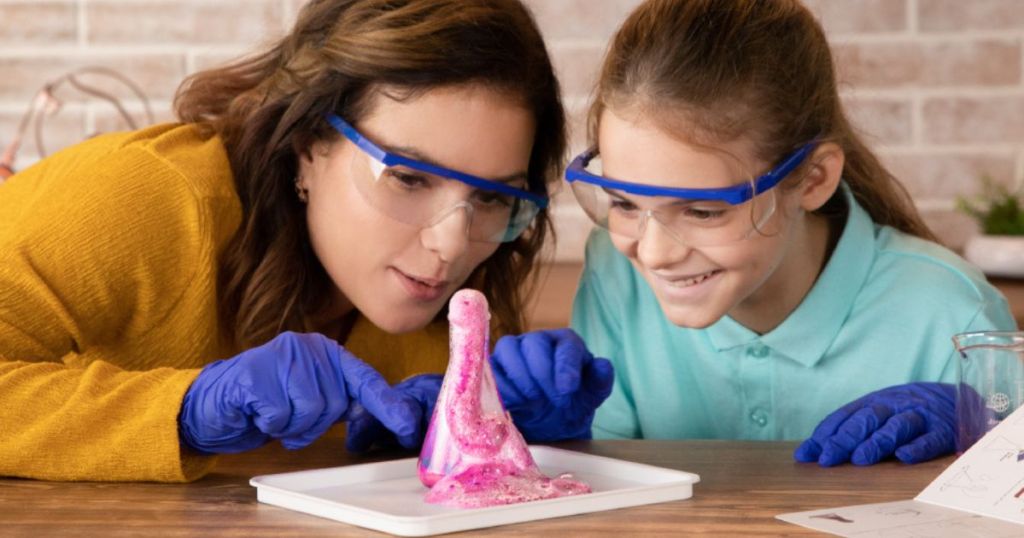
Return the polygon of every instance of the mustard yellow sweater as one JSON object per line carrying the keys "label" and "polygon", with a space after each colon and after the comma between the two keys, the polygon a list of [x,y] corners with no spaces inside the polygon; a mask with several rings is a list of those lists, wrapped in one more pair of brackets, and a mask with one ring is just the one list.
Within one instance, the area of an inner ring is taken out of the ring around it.
{"label": "mustard yellow sweater", "polygon": [[[215,458],[197,456],[179,448],[177,417],[184,394],[204,364],[236,354],[218,328],[216,298],[217,259],[241,221],[241,211],[224,147],[217,137],[203,137],[195,126],[166,124],[135,132],[102,135],[49,157],[0,185],[0,475],[55,480],[148,481],[190,481],[210,470]],[[379,370],[392,382],[422,372],[443,372],[447,359],[447,327],[436,323],[417,333],[389,336],[360,317],[344,345]]]}

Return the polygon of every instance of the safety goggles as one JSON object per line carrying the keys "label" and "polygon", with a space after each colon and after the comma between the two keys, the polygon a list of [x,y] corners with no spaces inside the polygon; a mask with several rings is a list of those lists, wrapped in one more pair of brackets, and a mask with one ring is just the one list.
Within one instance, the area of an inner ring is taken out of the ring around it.
{"label": "safety goggles", "polygon": [[[470,241],[502,243],[513,241],[521,235],[548,201],[546,196],[517,188],[505,183],[486,179],[386,151],[354,129],[351,125],[335,114],[327,114],[326,119],[336,130],[360,149],[367,159],[354,159],[351,177],[361,195],[367,203],[384,214],[403,223],[423,228],[431,227],[460,211],[464,212],[466,232]],[[452,181],[473,187],[467,199],[464,189],[451,189]]]}
{"label": "safety goggles", "polygon": [[728,187],[698,189],[663,187],[617,180],[604,176],[596,148],[592,148],[575,158],[567,169],[565,176],[584,211],[595,223],[614,234],[636,239],[643,237],[649,219],[655,219],[677,241],[689,246],[721,246],[747,238],[754,230],[761,229],[775,212],[776,196],[773,188],[802,163],[817,145],[815,141],[800,147],[765,174]]}

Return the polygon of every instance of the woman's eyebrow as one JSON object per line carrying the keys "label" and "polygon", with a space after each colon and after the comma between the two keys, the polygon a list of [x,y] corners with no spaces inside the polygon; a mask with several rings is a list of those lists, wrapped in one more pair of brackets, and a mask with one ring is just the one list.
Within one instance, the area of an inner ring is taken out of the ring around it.
{"label": "woman's eyebrow", "polygon": [[[416,148],[405,146],[394,146],[381,144],[380,147],[389,153],[393,153],[428,164],[442,168],[454,170],[423,153]],[[505,183],[510,183],[518,181],[524,182],[528,182],[528,175],[526,171],[522,171],[502,176],[491,178],[482,178],[491,181]]]}

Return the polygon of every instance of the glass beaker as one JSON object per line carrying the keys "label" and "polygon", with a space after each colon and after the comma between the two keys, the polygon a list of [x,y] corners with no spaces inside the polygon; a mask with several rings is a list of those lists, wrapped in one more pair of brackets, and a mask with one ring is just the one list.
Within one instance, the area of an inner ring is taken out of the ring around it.
{"label": "glass beaker", "polygon": [[957,452],[961,454],[1024,403],[1024,332],[998,331],[985,331],[959,334],[952,338],[959,355],[958,367],[959,377],[956,404],[957,426]]}

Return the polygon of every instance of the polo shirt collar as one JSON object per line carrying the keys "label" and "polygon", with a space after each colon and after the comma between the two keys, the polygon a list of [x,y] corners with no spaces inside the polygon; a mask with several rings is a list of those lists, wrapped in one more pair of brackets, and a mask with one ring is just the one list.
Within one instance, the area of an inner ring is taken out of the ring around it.
{"label": "polo shirt collar", "polygon": [[874,225],[869,215],[855,200],[844,182],[841,187],[847,202],[848,213],[842,234],[827,264],[808,294],[793,312],[778,327],[763,335],[759,335],[726,315],[706,330],[712,344],[718,352],[759,341],[773,350],[807,367],[811,367],[818,363],[834,341],[853,306],[855,298],[865,282],[875,257]]}

